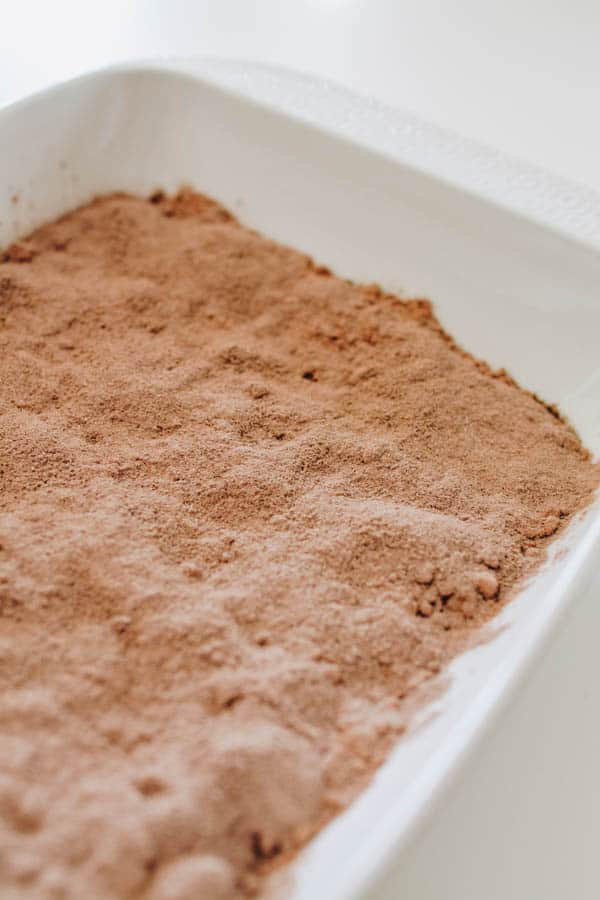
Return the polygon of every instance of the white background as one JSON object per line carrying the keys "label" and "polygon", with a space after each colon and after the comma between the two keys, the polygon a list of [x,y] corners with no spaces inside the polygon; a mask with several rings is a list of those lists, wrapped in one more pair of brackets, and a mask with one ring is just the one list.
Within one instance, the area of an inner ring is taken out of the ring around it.
{"label": "white background", "polygon": [[0,105],[57,80],[100,65],[132,57],[213,55],[268,61],[325,76],[592,187],[600,192],[600,0],[389,0],[101,0],[0,0]]}

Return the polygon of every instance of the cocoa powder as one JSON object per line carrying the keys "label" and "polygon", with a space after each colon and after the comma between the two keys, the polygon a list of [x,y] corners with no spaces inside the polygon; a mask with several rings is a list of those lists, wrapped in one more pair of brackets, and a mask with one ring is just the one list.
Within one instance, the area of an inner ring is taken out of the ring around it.
{"label": "cocoa powder", "polygon": [[333,276],[305,256],[244,229],[224,208],[186,190],[172,199],[157,193],[150,201],[119,194],[99,198],[8,248],[0,269],[0,883],[2,898],[192,900],[235,900],[264,894],[267,876],[362,789],[407,726],[415,699],[542,559],[548,542],[590,497],[599,475],[575,434],[553,409],[457,348],[439,326],[427,301],[398,298]]}

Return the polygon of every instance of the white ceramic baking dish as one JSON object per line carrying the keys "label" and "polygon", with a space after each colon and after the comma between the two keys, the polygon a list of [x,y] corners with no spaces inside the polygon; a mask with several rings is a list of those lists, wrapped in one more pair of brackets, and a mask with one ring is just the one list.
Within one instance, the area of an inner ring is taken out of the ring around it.
{"label": "white ceramic baking dish", "polygon": [[[600,450],[600,204],[595,196],[429,126],[314,80],[253,66],[205,61],[131,65],[95,73],[52,89],[0,112],[0,243],[5,243],[100,192],[121,189],[143,193],[188,183],[219,198],[246,223],[310,253],[345,276],[431,297],[443,323],[467,349],[510,371],[524,385],[561,406],[596,455]],[[600,835],[600,716],[596,643],[600,632],[600,579],[590,588],[600,557],[600,502],[568,529],[544,570],[493,623],[494,638],[452,664],[447,689],[398,747],[359,800],[312,842],[294,866],[294,900],[356,900],[368,897],[414,900],[583,900],[600,897],[600,875],[595,869],[595,846]]]}

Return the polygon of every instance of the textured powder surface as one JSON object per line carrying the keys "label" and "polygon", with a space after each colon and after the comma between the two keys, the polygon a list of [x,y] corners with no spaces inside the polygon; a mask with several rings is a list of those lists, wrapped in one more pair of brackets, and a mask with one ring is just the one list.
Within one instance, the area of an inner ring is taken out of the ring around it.
{"label": "textured powder surface", "polygon": [[542,558],[547,541],[589,497],[599,478],[576,436],[551,409],[455,347],[436,322],[426,301],[401,299],[335,278],[302,255],[246,230],[211,200],[185,191],[175,198],[111,195],[92,202],[7,249],[0,273],[0,896],[44,900],[233,900],[265,894],[267,872],[281,864],[363,788],[409,722],[412,703]]}

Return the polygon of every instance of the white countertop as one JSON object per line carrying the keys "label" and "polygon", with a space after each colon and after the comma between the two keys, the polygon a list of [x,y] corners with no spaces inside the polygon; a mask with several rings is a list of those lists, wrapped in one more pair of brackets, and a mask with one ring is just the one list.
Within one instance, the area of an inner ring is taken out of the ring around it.
{"label": "white countertop", "polygon": [[107,0],[100,3],[83,3],[78,0],[0,2],[0,105],[52,83],[90,68],[133,57],[213,55],[276,63],[324,76],[508,152],[600,191],[600,117],[597,113],[600,86],[600,4],[591,0],[505,0],[501,3],[461,0],[449,4],[434,0]]}

